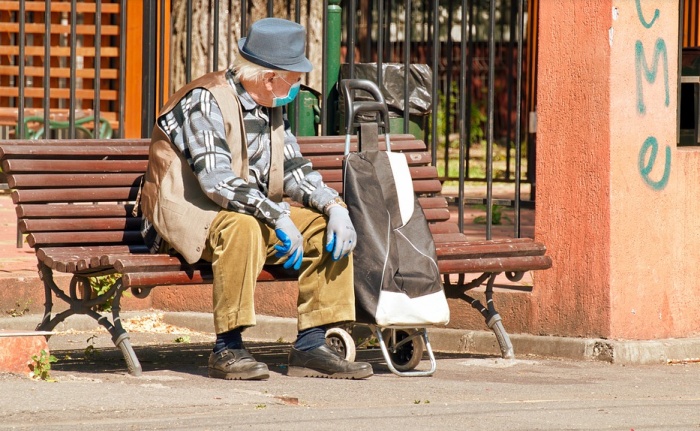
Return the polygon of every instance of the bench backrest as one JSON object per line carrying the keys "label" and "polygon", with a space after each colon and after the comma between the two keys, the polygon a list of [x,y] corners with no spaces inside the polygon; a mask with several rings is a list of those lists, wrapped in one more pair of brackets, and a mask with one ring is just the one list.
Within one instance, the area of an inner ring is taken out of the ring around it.
{"label": "bench backrest", "polygon": [[[130,139],[126,140],[31,140],[10,141],[0,144],[0,158],[16,208],[20,230],[26,234],[29,245],[36,248],[50,247],[106,245],[127,246],[134,249],[143,247],[140,231],[140,216],[134,217],[132,213],[142,177],[147,166],[149,139]],[[447,222],[450,216],[446,200],[439,195],[441,187],[436,168],[430,165],[431,157],[424,143],[410,135],[392,135],[392,150],[405,153],[409,164],[415,190],[434,233],[452,233],[457,231],[457,224]],[[344,146],[344,136],[322,137],[300,137],[299,142],[302,152],[322,174],[327,183],[342,193],[342,165]],[[353,136],[351,150],[356,151],[357,141]]]}

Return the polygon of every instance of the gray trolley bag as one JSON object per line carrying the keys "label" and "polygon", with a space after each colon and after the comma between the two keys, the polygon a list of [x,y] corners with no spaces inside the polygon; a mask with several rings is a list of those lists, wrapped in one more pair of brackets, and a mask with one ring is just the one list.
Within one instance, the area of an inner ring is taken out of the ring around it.
{"label": "gray trolley bag", "polygon": [[[445,325],[449,320],[449,310],[437,264],[435,246],[424,214],[414,193],[408,164],[404,154],[391,151],[388,109],[381,93],[373,82],[365,80],[343,80],[341,84],[345,95],[347,128],[343,169],[343,197],[348,207],[350,216],[357,233],[357,245],[353,253],[356,306],[356,321],[374,328],[391,371],[400,375],[429,375],[435,371],[434,357],[428,340],[426,326]],[[403,372],[416,366],[420,358],[407,358],[407,353],[416,355],[417,351],[402,352],[401,346],[412,341],[414,350],[422,340],[425,344],[433,366],[430,372]],[[359,127],[358,152],[350,152],[350,140],[353,129]],[[357,114],[375,112],[377,121],[357,122]],[[374,100],[354,101],[357,89],[369,93]],[[379,126],[384,129],[386,151],[380,151],[378,144]],[[386,351],[386,345],[392,350],[391,355]],[[381,327],[390,329],[382,333]]]}

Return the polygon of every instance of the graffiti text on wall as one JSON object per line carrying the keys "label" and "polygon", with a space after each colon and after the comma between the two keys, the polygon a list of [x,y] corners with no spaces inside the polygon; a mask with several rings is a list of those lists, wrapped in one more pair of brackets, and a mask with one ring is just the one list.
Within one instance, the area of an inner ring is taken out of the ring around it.
{"label": "graffiti text on wall", "polygon": [[[655,84],[660,62],[662,63],[665,92],[664,106],[668,107],[670,103],[670,97],[668,67],[668,52],[664,39],[658,38],[654,46],[651,69],[646,60],[644,45],[641,40],[637,40],[635,46],[635,65],[637,96],[637,109],[639,114],[645,115],[647,110],[644,99],[643,84],[643,79],[650,84]],[[651,173],[656,161],[659,145],[656,136],[649,136],[642,145],[639,151],[638,168],[643,181],[654,190],[661,190],[665,188],[668,182],[671,170],[671,150],[669,146],[665,146],[665,158],[663,162],[663,173],[660,179],[653,179]],[[655,9],[653,17],[648,23],[645,18],[642,9],[641,0],[636,0],[637,14],[642,25],[649,30],[660,16],[660,11]]]}

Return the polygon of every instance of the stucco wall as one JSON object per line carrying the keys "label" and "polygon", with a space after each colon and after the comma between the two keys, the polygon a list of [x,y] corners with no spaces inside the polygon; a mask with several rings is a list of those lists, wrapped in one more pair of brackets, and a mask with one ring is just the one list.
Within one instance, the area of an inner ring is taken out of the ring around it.
{"label": "stucco wall", "polygon": [[540,16],[538,99],[537,211],[536,238],[545,242],[554,261],[554,269],[538,274],[533,297],[533,332],[578,336],[595,336],[629,339],[650,339],[694,336],[700,332],[696,317],[700,312],[699,254],[700,246],[700,148],[677,148],[678,3],[662,0],[581,0],[562,2],[542,2]]}
{"label": "stucco wall", "polygon": [[630,1],[615,3],[611,57],[611,152],[612,169],[611,220],[612,229],[611,246],[611,303],[612,307],[611,334],[616,337],[645,339],[689,336],[697,333],[698,297],[698,235],[698,189],[700,168],[697,149],[679,150],[676,144],[677,133],[678,55],[678,7],[671,2],[659,0],[642,2]]}
{"label": "stucco wall", "polygon": [[557,335],[608,336],[610,325],[609,281],[610,277],[610,142],[609,93],[610,49],[606,39],[611,20],[609,1],[593,0],[540,2],[539,28],[537,162],[537,196],[535,237],[546,244],[553,259],[552,270],[536,272],[532,311],[532,333]]}

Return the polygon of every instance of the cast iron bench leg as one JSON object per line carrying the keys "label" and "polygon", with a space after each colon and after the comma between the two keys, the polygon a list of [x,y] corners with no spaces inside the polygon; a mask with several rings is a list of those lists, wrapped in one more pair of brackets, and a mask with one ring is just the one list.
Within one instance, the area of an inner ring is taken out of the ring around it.
{"label": "cast iron bench leg", "polygon": [[[109,331],[113,342],[122,352],[130,374],[140,376],[142,372],[142,368],[131,345],[128,334],[123,328],[120,316],[120,301],[123,291],[122,278],[119,278],[109,290],[95,298],[84,298],[78,295],[78,284],[89,285],[89,280],[84,276],[74,275],[71,281],[69,296],[54,282],[52,270],[41,262],[38,269],[45,288],[45,311],[41,323],[37,326],[37,330],[51,331],[60,323],[73,314],[84,314],[92,318]],[[52,317],[52,293],[70,305],[68,309]],[[94,307],[105,303],[112,298],[112,321],[110,322],[108,317],[95,311]]]}
{"label": "cast iron bench leg", "polygon": [[[459,274],[459,280],[456,284],[452,284],[447,273],[444,278],[445,291],[446,296],[453,298],[460,298],[466,301],[474,308],[480,312],[485,319],[486,324],[494,333],[498,342],[502,357],[505,359],[514,359],[514,350],[509,337],[502,323],[502,320],[495,308],[493,298],[493,287],[496,276],[500,273],[489,273],[487,272],[467,283],[464,282],[464,274]],[[478,300],[465,293],[468,290],[479,286],[486,282],[485,294],[487,305],[485,306]],[[507,274],[509,279],[517,277],[515,275]]]}
{"label": "cast iron bench leg", "polygon": [[492,273],[487,283],[485,293],[488,311],[488,317],[486,321],[487,326],[494,332],[500,347],[502,357],[505,359],[514,359],[515,356],[513,347],[509,337],[502,323],[502,320],[495,308],[493,300],[493,286],[497,273]]}

